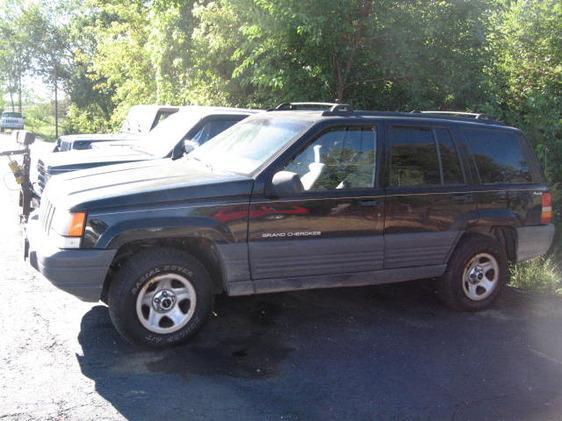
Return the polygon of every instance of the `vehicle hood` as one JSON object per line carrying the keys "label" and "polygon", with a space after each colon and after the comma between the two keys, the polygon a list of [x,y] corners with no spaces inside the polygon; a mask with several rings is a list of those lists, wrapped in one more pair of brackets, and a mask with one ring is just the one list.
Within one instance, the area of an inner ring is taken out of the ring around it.
{"label": "vehicle hood", "polygon": [[62,153],[53,152],[40,157],[44,167],[48,173],[54,175],[65,172],[113,164],[137,161],[143,160],[154,159],[155,157],[145,152],[126,146],[121,147],[114,147],[106,149],[75,150]]}
{"label": "vehicle hood", "polygon": [[80,134],[66,135],[60,136],[61,140],[68,141],[78,141],[82,140],[101,141],[114,141],[127,140],[131,139],[135,137],[132,133],[105,133],[101,134],[97,134]]}
{"label": "vehicle hood", "polygon": [[131,137],[126,140],[114,141],[103,142],[95,143],[92,145],[92,149],[96,149],[115,148],[122,147],[135,146],[133,145],[141,139]]}
{"label": "vehicle hood", "polygon": [[163,159],[108,166],[58,175],[49,181],[43,196],[56,206],[77,211],[91,211],[103,209],[120,209],[141,207],[156,207],[172,203],[187,202],[204,202],[222,200],[248,200],[253,184],[253,178],[236,174],[217,171],[195,160],[183,158],[177,160]]}

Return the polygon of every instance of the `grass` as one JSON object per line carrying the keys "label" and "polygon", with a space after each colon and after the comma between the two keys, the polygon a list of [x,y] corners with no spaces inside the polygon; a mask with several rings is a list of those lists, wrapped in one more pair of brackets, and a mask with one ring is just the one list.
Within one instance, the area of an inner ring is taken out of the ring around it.
{"label": "grass", "polygon": [[518,288],[537,291],[551,294],[562,295],[562,278],[559,265],[555,262],[555,258],[551,256],[547,257],[541,257],[517,264],[511,267],[511,274],[510,285]]}

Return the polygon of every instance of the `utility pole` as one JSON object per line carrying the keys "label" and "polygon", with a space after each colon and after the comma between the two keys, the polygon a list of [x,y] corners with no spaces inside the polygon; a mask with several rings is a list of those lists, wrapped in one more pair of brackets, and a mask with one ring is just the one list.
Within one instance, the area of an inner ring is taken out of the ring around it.
{"label": "utility pole", "polygon": [[22,71],[21,64],[18,68],[18,100],[19,112],[22,113]]}
{"label": "utility pole", "polygon": [[57,76],[58,78],[57,71],[57,65],[55,62],[54,71],[54,97],[55,117],[55,138],[58,139],[58,130],[59,126],[58,121],[58,101]]}

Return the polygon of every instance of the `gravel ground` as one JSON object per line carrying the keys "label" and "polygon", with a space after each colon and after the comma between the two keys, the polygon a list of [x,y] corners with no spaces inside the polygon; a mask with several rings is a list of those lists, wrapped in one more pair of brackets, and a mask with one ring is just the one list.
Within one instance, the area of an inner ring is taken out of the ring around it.
{"label": "gravel ground", "polygon": [[[164,351],[145,351],[126,345],[114,331],[104,305],[83,303],[53,287],[22,260],[22,230],[18,223],[17,195],[5,174],[5,158],[0,163],[0,255],[3,272],[0,283],[0,420],[41,419],[286,419],[290,420],[311,419],[562,419],[562,308],[560,299],[507,290],[493,309],[477,314],[458,314],[441,307],[427,282],[378,287],[324,290],[238,298],[218,297],[214,317],[189,345]],[[7,149],[6,137],[0,137],[0,149]]]}

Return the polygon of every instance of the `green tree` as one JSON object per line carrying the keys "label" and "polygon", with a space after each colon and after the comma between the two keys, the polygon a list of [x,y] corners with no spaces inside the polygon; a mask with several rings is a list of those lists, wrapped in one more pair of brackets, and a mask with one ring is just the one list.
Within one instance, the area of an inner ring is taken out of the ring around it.
{"label": "green tree", "polygon": [[486,68],[490,101],[489,108],[507,122],[523,129],[534,144],[545,167],[548,176],[553,183],[560,183],[562,179],[562,15],[562,3],[556,0],[537,0],[527,1],[519,0],[505,3],[503,8],[495,15],[492,23],[494,30],[490,31],[489,48],[495,53],[495,60]]}
{"label": "green tree", "polygon": [[245,105],[269,106],[281,100],[313,99],[353,101],[356,106],[383,109],[409,109],[419,107],[473,107],[484,100],[481,96],[482,70],[488,54],[485,48],[488,13],[494,4],[486,0],[450,2],[363,0],[340,1],[316,0],[220,0],[196,8],[194,13],[201,23],[194,32],[193,66],[191,78],[193,99],[198,101]]}

